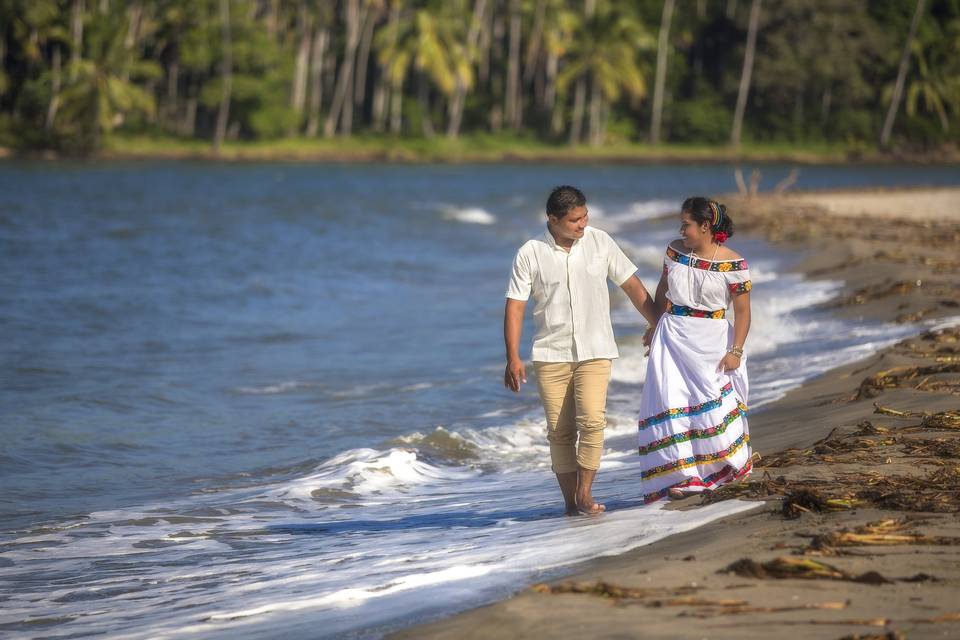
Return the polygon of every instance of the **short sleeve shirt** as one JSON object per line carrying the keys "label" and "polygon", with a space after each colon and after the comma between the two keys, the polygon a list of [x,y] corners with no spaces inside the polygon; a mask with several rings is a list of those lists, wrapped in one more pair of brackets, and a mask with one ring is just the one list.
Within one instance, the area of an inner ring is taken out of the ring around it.
{"label": "short sleeve shirt", "polygon": [[533,299],[533,317],[536,329],[532,351],[532,360],[542,362],[577,362],[600,358],[613,359],[619,356],[611,324],[608,279],[619,287],[638,270],[606,232],[587,226],[583,238],[576,240],[568,252],[558,246],[549,230],[539,237],[526,242],[516,254],[506,294],[507,298],[525,301]]}

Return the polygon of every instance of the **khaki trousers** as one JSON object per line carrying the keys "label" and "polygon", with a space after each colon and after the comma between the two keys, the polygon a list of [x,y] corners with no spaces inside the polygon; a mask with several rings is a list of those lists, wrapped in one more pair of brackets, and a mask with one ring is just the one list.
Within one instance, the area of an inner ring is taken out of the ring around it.
{"label": "khaki trousers", "polygon": [[577,471],[578,467],[594,470],[599,468],[604,436],[603,431],[606,425],[606,399],[612,364],[610,359],[596,359],[580,362],[534,362],[540,396],[545,410],[553,471],[558,474]]}

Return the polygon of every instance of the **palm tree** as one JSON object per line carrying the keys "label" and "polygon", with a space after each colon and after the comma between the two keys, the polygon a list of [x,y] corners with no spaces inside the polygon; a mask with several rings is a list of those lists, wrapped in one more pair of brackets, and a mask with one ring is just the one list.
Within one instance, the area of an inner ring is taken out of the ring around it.
{"label": "palm tree", "polygon": [[[592,103],[590,113],[591,144],[598,145],[602,143],[606,127],[604,116],[608,103],[617,101],[625,91],[635,103],[643,98],[648,90],[644,72],[637,53],[652,48],[653,41],[640,22],[633,16],[606,6],[583,24],[569,51],[569,62],[558,78],[558,89],[563,92],[574,82],[579,83],[588,76],[592,82]],[[577,113],[572,126],[576,126]]]}
{"label": "palm tree", "polygon": [[412,67],[417,73],[419,82],[418,97],[421,105],[423,131],[428,137],[433,135],[427,81],[432,82],[442,95],[451,98],[456,93],[459,82],[469,89],[473,81],[473,73],[463,36],[463,21],[460,17],[456,3],[446,2],[435,8],[405,9],[381,31],[377,39],[378,57],[392,86],[395,95],[401,92],[408,73]]}
{"label": "palm tree", "polygon": [[97,150],[102,145],[102,134],[112,131],[128,114],[139,113],[152,117],[155,112],[155,101],[151,94],[135,84],[131,79],[158,78],[162,72],[156,63],[131,58],[124,44],[124,34],[128,24],[124,15],[108,15],[99,16],[89,29],[87,38],[89,57],[77,59],[69,64],[69,80],[61,95],[62,132],[77,136],[82,148]]}
{"label": "palm tree", "polygon": [[947,116],[947,110],[956,98],[957,81],[955,77],[952,82],[942,74],[941,69],[933,69],[926,57],[922,43],[915,39],[913,48],[913,52],[917,62],[917,76],[910,84],[906,92],[906,113],[911,116],[915,115],[918,101],[922,98],[926,111],[935,113],[938,117],[944,134],[949,131],[949,120]]}
{"label": "palm tree", "polygon": [[739,147],[741,140],[743,119],[751,81],[756,44],[761,0],[752,0],[749,22],[747,42],[745,52],[731,136],[731,144],[735,147]]}
{"label": "palm tree", "polygon": [[660,140],[660,135],[664,88],[666,76],[667,58],[669,47],[669,36],[674,6],[674,0],[665,0],[662,15],[658,44],[656,75],[652,112],[650,139],[651,144],[657,145]]}
{"label": "palm tree", "polygon": [[920,20],[924,13],[926,0],[917,0],[913,16],[901,58],[890,104],[881,133],[880,144],[884,148],[888,146],[893,126],[902,96],[907,71],[909,63],[912,46]]}

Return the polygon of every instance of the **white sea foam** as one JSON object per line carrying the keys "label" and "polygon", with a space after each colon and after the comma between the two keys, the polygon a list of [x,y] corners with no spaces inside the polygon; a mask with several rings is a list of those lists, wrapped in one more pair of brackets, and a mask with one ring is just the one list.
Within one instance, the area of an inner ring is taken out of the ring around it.
{"label": "white sea foam", "polygon": [[618,232],[627,225],[650,219],[664,216],[679,211],[679,204],[671,200],[656,199],[636,202],[627,207],[614,209],[592,203],[589,204],[591,223],[610,233]]}
{"label": "white sea foam", "polygon": [[455,207],[446,207],[443,213],[443,217],[448,220],[464,223],[471,224],[490,225],[496,223],[497,220],[495,216],[486,210],[480,207],[465,207],[461,208]]}

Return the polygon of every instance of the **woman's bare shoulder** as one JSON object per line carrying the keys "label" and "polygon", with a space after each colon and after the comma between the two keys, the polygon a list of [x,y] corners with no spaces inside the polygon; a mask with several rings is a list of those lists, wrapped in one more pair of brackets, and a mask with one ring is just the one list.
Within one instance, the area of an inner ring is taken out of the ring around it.
{"label": "woman's bare shoulder", "polygon": [[729,247],[725,246],[720,246],[717,252],[716,260],[728,261],[735,260],[739,260],[743,259],[743,256],[734,250]]}

